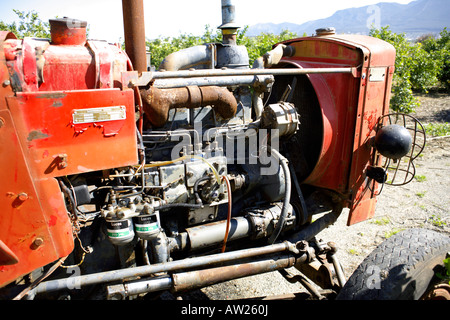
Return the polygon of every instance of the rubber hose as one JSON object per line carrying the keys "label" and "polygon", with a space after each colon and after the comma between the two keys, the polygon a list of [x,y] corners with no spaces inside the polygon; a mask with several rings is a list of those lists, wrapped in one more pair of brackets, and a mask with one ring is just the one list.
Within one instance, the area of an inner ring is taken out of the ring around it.
{"label": "rubber hose", "polygon": [[273,244],[276,240],[284,227],[287,218],[288,210],[290,202],[291,190],[291,184],[290,171],[288,165],[288,160],[283,156],[275,149],[271,149],[271,154],[275,156],[280,162],[285,176],[285,195],[282,210],[277,225],[276,225],[272,234],[269,239],[269,244]]}

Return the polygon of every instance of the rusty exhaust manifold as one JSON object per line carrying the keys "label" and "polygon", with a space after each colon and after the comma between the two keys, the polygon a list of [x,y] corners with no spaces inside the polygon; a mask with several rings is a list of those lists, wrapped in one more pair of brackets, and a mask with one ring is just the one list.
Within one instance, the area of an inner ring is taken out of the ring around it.
{"label": "rusty exhaust manifold", "polygon": [[237,101],[233,94],[227,88],[214,86],[202,87],[192,86],[180,88],[168,89],[159,89],[152,86],[148,89],[143,89],[140,91],[142,96],[144,113],[152,125],[156,127],[161,127],[167,122],[170,109],[177,108],[191,108],[202,107],[210,105],[224,119],[230,119],[236,114],[237,106]]}

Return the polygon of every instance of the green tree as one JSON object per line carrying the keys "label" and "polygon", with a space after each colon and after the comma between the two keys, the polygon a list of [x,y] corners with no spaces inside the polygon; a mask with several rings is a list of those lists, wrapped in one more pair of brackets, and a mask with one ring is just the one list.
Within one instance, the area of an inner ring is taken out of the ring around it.
{"label": "green tree", "polygon": [[201,36],[195,36],[191,34],[182,34],[177,37],[161,37],[151,40],[147,40],[146,43],[148,49],[151,53],[152,64],[157,68],[165,57],[170,54],[179,50],[206,43],[221,42],[222,37],[219,31],[215,32],[213,30],[209,25],[206,24],[204,34]]}
{"label": "green tree", "polygon": [[412,88],[413,86],[411,80],[411,65],[410,46],[404,34],[396,34],[389,30],[389,27],[383,27],[380,29],[371,29],[369,35],[383,40],[393,45],[396,51],[395,70],[392,87],[392,95],[390,103],[390,106],[393,111],[399,112],[410,113],[419,105],[419,101],[413,96]]}
{"label": "green tree", "polygon": [[50,38],[50,27],[48,22],[44,22],[39,18],[39,14],[35,11],[31,11],[27,12],[13,9],[14,13],[18,16],[18,23],[14,22],[7,24],[0,20],[0,30],[6,30],[11,31],[20,39],[27,37]]}
{"label": "green tree", "polygon": [[[193,46],[208,43],[218,43],[222,42],[222,35],[219,29],[215,31],[208,25],[206,25],[204,34],[200,36],[195,36],[191,34],[182,34],[177,37],[160,37],[156,39],[147,41],[147,47],[148,47],[152,57],[152,64],[158,68],[164,57],[176,51]],[[273,45],[282,41],[298,37],[298,35],[287,30],[282,31],[279,35],[268,33],[263,33],[255,37],[251,37],[245,36],[249,26],[239,29],[236,38],[237,45],[243,45],[247,47],[249,55],[249,64],[252,65],[254,60],[261,56],[268,51],[271,50]]]}
{"label": "green tree", "polygon": [[425,51],[429,53],[433,60],[439,65],[439,69],[437,77],[441,84],[450,92],[450,33],[445,27],[440,33],[439,37],[429,36],[424,39],[421,42]]}
{"label": "green tree", "polygon": [[267,52],[271,50],[274,44],[287,40],[297,38],[298,36],[297,34],[288,30],[284,30],[278,35],[271,33],[262,33],[257,36],[253,37],[249,37],[245,36],[248,26],[246,26],[240,33],[240,39],[238,33],[238,44],[245,45],[247,48],[249,55],[250,65],[252,65],[255,60],[263,55]]}
{"label": "green tree", "polygon": [[392,44],[396,49],[396,70],[394,75],[392,91],[391,108],[395,111],[408,113],[414,110],[419,104],[418,100],[413,96],[413,91],[428,92],[429,89],[440,86],[444,86],[450,91],[450,35],[446,27],[437,38],[432,35],[425,35],[421,37],[415,42],[408,41],[405,34],[396,34],[389,30],[389,26],[378,29],[372,29],[370,35],[384,40]]}

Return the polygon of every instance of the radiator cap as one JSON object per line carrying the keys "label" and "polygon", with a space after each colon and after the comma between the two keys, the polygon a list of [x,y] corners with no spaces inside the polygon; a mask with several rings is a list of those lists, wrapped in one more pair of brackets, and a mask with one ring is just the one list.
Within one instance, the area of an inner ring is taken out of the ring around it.
{"label": "radiator cap", "polygon": [[325,27],[327,28],[322,28],[316,29],[316,36],[320,36],[335,35],[336,33],[336,29],[333,27]]}
{"label": "radiator cap", "polygon": [[84,45],[86,41],[86,32],[87,22],[81,20],[64,17],[65,18],[49,19],[50,26],[51,38],[52,44],[59,45]]}

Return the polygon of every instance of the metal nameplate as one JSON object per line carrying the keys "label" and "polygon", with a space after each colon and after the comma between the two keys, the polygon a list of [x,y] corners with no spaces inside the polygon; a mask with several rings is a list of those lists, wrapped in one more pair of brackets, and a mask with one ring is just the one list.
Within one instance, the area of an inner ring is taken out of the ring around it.
{"label": "metal nameplate", "polygon": [[84,109],[78,109],[73,111],[73,124],[78,124],[98,122],[113,121],[118,120],[122,120],[126,119],[126,106],[110,106],[112,107],[107,107]]}
{"label": "metal nameplate", "polygon": [[380,68],[370,68],[369,71],[370,76],[369,77],[369,81],[374,82],[380,82],[384,81],[386,74],[386,68],[382,67],[378,67]]}

